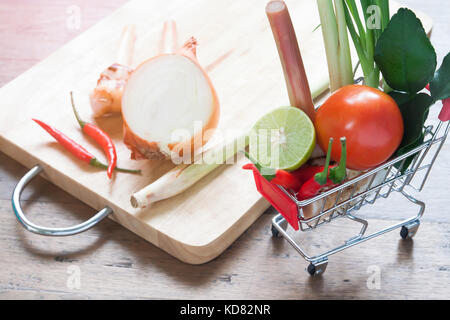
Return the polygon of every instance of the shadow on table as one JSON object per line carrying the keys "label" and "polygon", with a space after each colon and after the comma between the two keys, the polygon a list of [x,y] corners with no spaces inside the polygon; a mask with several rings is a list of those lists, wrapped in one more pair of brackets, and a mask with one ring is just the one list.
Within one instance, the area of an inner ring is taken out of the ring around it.
{"label": "shadow on table", "polygon": [[[206,264],[200,265],[189,265],[180,261],[111,220],[106,219],[92,229],[77,235],[66,237],[47,237],[30,233],[15,220],[15,231],[21,245],[28,253],[41,259],[46,259],[46,263],[55,262],[71,262],[80,261],[85,258],[96,259],[95,263],[109,267],[126,268],[146,268],[161,272],[185,284],[192,286],[199,286],[215,278],[219,281],[228,281],[228,275],[221,274],[223,264],[216,259]],[[64,227],[77,224],[90,218],[96,211],[64,191],[40,177],[36,177],[25,189],[21,198],[22,206],[30,220],[38,224],[50,227]],[[0,199],[9,200],[16,184],[28,170],[13,159],[0,152]],[[100,252],[109,256],[97,259],[96,255]],[[12,209],[9,219],[15,219]],[[227,255],[234,255],[231,251]]]}

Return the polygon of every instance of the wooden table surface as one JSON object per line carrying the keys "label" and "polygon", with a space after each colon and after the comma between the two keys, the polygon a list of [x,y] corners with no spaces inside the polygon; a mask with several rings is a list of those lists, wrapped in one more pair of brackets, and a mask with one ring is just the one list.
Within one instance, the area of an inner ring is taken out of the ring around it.
{"label": "wooden table surface", "polygon": [[[423,192],[416,196],[428,204],[421,226],[414,240],[402,241],[397,231],[385,235],[330,257],[327,271],[322,277],[312,278],[304,271],[308,264],[285,240],[271,238],[270,221],[276,211],[270,209],[218,258],[207,264],[195,266],[182,263],[109,219],[93,229],[77,236],[62,238],[43,237],[25,231],[18,223],[12,211],[10,199],[14,186],[27,169],[0,152],[0,299],[137,299],[141,298],[162,299],[322,299],[384,299],[450,299],[450,199],[449,195],[450,147],[448,142],[442,150]],[[62,1],[42,0],[13,0],[0,2],[0,85],[4,85],[123,4],[126,0],[66,0]],[[80,222],[92,216],[94,210],[41,178],[37,178],[23,193],[23,206],[31,220],[49,226],[66,226]],[[435,22],[432,41],[437,51],[439,64],[450,49],[450,7],[439,0],[402,0],[402,2],[431,16]],[[364,216],[370,218],[371,228],[383,226],[414,214],[416,208],[397,195],[364,211]],[[321,250],[332,244],[337,245],[355,229],[346,225],[343,218],[313,234],[306,234],[305,242],[311,250]]]}

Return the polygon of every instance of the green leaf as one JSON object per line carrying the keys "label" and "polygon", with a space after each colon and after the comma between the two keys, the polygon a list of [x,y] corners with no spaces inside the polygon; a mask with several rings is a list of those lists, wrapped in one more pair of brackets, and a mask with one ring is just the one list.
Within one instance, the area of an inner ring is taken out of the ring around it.
{"label": "green leaf", "polygon": [[422,90],[433,78],[434,73],[436,69],[436,53],[420,21],[410,9],[401,8],[391,19],[388,25],[378,40],[375,49],[375,60],[381,71],[388,85],[393,89],[399,91],[407,92],[411,94]]}
{"label": "green leaf", "polygon": [[402,141],[398,149],[403,151],[402,154],[414,148],[405,148],[415,143],[423,133],[423,127],[427,117],[429,108],[434,100],[427,94],[422,92],[411,97],[407,94],[394,91],[390,93],[398,105],[402,115],[404,123],[404,133]]}
{"label": "green leaf", "polygon": [[[389,93],[397,103],[402,114],[404,125],[404,135],[401,143],[394,156],[400,156],[412,150],[422,144],[424,140],[424,124],[428,116],[429,108],[433,104],[433,99],[428,94],[422,93],[411,96],[407,94],[394,91]],[[413,160],[415,155],[407,157],[401,169],[399,168],[402,161],[395,164],[395,167],[404,173]]]}
{"label": "green leaf", "polygon": [[411,100],[411,96],[407,94],[401,92],[395,91],[391,91],[389,94],[395,101],[399,107],[403,105]]}
{"label": "green leaf", "polygon": [[436,72],[432,81],[430,84],[430,89],[432,97],[435,101],[442,100],[446,99],[450,97],[450,52],[444,59],[442,64],[438,71]]}
{"label": "green leaf", "polygon": [[[418,139],[412,143],[407,146],[404,147],[397,150],[396,155],[396,156],[400,156],[421,145],[424,141],[424,134],[422,131],[422,133]],[[406,171],[413,161],[416,154],[414,154],[405,159],[405,160],[401,168],[400,167],[402,161],[400,161],[394,165],[397,169],[399,169],[402,174]]]}

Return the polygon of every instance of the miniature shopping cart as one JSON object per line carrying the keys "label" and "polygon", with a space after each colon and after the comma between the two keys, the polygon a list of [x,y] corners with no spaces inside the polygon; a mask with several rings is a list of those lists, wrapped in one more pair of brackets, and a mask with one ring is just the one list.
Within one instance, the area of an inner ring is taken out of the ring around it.
{"label": "miniature shopping cart", "polygon": [[[450,123],[440,121],[436,126],[429,125],[424,128],[425,134],[424,142],[419,146],[405,154],[390,160],[375,168],[362,173],[338,186],[307,200],[297,201],[296,196],[280,186],[270,183],[257,170],[253,170],[257,190],[268,200],[279,213],[272,219],[272,232],[273,236],[285,238],[310,264],[307,268],[309,275],[318,275],[325,272],[328,262],[328,257],[343,250],[399,228],[401,237],[405,239],[413,237],[417,231],[425,208],[425,203],[414,198],[409,192],[411,187],[417,191],[422,190],[437,157],[447,137]],[[310,256],[287,231],[289,225],[296,231],[304,232],[311,231],[340,217],[344,217],[359,223],[362,225],[359,233],[345,241],[343,244],[321,254]],[[393,192],[397,192],[419,207],[418,213],[413,217],[368,235],[365,235],[369,222],[356,214],[365,206],[374,204],[380,198],[388,198]],[[305,216],[305,209],[314,205],[317,213],[311,217]],[[412,159],[411,163],[406,170],[402,167]]]}

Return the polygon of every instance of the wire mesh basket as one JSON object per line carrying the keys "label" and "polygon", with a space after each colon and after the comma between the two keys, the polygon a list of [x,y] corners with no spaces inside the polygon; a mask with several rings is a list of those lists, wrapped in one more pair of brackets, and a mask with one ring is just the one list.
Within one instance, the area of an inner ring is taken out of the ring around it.
{"label": "wire mesh basket", "polygon": [[[417,191],[422,190],[438,155],[447,137],[450,123],[440,121],[436,126],[430,125],[424,128],[425,139],[421,145],[401,156],[392,159],[377,167],[352,177],[342,184],[306,200],[301,201],[297,200],[296,195],[286,190],[281,186],[272,184],[261,175],[258,170],[253,170],[256,185],[258,190],[273,206],[279,213],[272,219],[272,235],[285,238],[310,264],[306,270],[312,275],[322,274],[326,269],[329,256],[348,248],[393,230],[401,228],[400,234],[403,239],[410,238],[417,232],[425,207],[425,203],[416,199],[409,192],[409,187]],[[344,217],[359,223],[362,225],[359,233],[351,237],[341,245],[325,252],[314,256],[308,255],[296,240],[287,231],[289,225],[296,231],[311,231],[340,217]],[[367,234],[368,221],[355,214],[366,205],[373,205],[379,198],[388,198],[395,191],[419,207],[418,213],[412,217],[373,233]]]}

